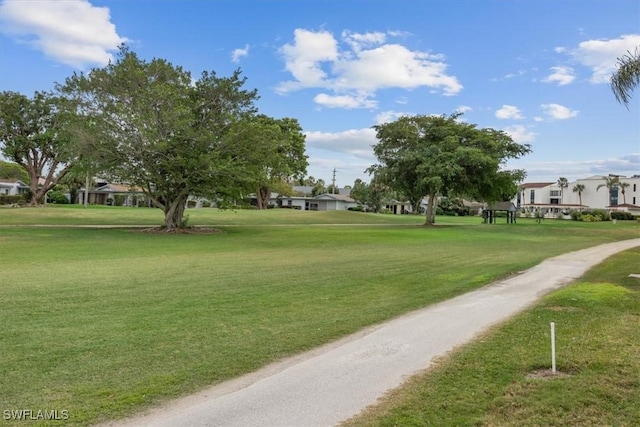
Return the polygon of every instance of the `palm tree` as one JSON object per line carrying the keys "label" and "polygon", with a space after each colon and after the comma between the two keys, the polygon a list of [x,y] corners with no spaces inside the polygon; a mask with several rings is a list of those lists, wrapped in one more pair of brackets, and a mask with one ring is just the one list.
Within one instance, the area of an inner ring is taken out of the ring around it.
{"label": "palm tree", "polygon": [[616,189],[619,184],[619,180],[617,176],[611,176],[607,177],[603,177],[605,183],[601,184],[596,187],[597,192],[600,188],[605,187],[608,189],[609,197],[609,202],[607,203],[611,204],[611,196],[612,190]]}
{"label": "palm tree", "polygon": [[626,204],[626,200],[625,189],[629,187],[630,185],[629,183],[625,182],[620,182],[618,185],[621,190],[621,193],[623,197],[623,203]]}
{"label": "palm tree", "polygon": [[572,190],[574,193],[578,193],[579,199],[579,203],[582,207],[582,201],[581,197],[582,193],[585,189],[585,185],[583,184],[575,184]]}
{"label": "palm tree", "polygon": [[632,92],[640,83],[640,46],[636,47],[634,54],[628,51],[627,54],[618,59],[617,70],[612,76],[610,80],[611,87],[613,91],[617,101],[625,105],[627,108],[630,101]]}
{"label": "palm tree", "polygon": [[563,204],[563,190],[564,188],[568,188],[568,183],[569,185],[567,178],[563,177],[560,177],[557,182],[558,186],[560,187],[561,199],[561,204]]}

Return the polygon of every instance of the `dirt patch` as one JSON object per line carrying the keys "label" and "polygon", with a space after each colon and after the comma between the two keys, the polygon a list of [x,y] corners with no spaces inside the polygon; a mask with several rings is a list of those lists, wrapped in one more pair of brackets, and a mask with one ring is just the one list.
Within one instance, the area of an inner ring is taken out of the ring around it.
{"label": "dirt patch", "polygon": [[569,306],[550,306],[545,308],[548,310],[559,312],[563,311],[564,312],[575,312],[582,311],[582,309],[577,307]]}
{"label": "dirt patch", "polygon": [[219,229],[206,227],[189,227],[174,229],[168,229],[164,227],[154,227],[152,228],[147,228],[134,230],[134,232],[150,234],[218,234],[223,232]]}
{"label": "dirt patch", "polygon": [[530,372],[526,377],[530,379],[535,379],[548,380],[553,379],[566,378],[571,376],[570,374],[561,372],[556,370],[555,374],[551,369],[541,369]]}

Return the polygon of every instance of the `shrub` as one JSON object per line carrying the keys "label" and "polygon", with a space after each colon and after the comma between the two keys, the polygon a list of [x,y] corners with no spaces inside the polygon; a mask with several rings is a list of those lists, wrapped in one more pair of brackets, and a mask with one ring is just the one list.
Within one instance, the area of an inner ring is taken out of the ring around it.
{"label": "shrub", "polygon": [[592,215],[596,216],[600,216],[602,221],[607,221],[611,220],[611,216],[609,212],[603,209],[595,209],[592,211]]}
{"label": "shrub", "polygon": [[114,206],[125,206],[126,196],[122,194],[115,194],[113,197],[114,202],[113,203]]}
{"label": "shrub", "polygon": [[611,215],[611,219],[620,220],[633,220],[636,218],[635,217],[632,213],[628,212],[623,212],[613,211],[615,212],[611,212],[610,217]]}
{"label": "shrub", "polygon": [[47,195],[47,201],[48,203],[57,204],[67,204],[70,202],[69,201],[63,192],[57,189],[52,189]]}
{"label": "shrub", "polygon": [[187,208],[195,208],[197,205],[197,201],[195,200],[188,200],[187,203]]}
{"label": "shrub", "polygon": [[24,202],[22,195],[0,195],[0,205],[7,205],[18,204]]}
{"label": "shrub", "polygon": [[203,208],[207,208],[211,207],[211,202],[209,201],[203,200],[202,202],[202,206]]}
{"label": "shrub", "polygon": [[346,210],[353,211],[362,212],[364,211],[364,207],[360,205],[361,206],[350,207]]}
{"label": "shrub", "polygon": [[581,221],[586,222],[598,222],[603,221],[603,218],[599,215],[594,215],[587,213],[588,214],[583,214],[581,218]]}
{"label": "shrub", "polygon": [[576,210],[572,210],[570,213],[571,219],[575,221],[581,221],[582,214],[580,211]]}

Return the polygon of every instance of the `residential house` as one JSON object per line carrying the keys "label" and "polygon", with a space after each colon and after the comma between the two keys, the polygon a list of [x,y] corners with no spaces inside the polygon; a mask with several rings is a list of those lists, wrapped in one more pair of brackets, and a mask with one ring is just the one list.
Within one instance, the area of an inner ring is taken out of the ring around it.
{"label": "residential house", "polygon": [[[103,183],[96,188],[88,191],[88,204],[107,205],[136,206],[149,206],[149,202],[140,188],[130,186],[126,184]],[[84,204],[85,192],[85,188],[80,188],[78,195],[78,204]]]}
{"label": "residential house", "polygon": [[18,179],[0,179],[0,195],[20,195],[24,194],[29,191],[30,187],[22,181]]}
{"label": "residential house", "polygon": [[288,196],[273,194],[269,202],[280,207],[300,209],[301,210],[348,210],[349,208],[358,206],[357,202],[353,199],[347,196],[340,194],[332,194],[326,193],[314,197],[298,196]]}

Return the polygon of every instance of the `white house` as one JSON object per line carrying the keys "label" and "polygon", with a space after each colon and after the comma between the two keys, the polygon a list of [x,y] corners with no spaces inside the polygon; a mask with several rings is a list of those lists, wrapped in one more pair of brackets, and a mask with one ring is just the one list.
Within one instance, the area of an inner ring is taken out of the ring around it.
{"label": "white house", "polygon": [[20,195],[26,193],[30,187],[22,181],[18,179],[0,179],[0,195]]}
{"label": "white house", "polygon": [[348,210],[349,208],[358,206],[357,202],[348,196],[341,194],[332,194],[326,193],[314,197],[294,196],[280,196],[272,197],[272,200],[278,200],[278,206],[294,208],[302,210]]}
{"label": "white house", "polygon": [[[556,182],[525,183],[520,186],[520,190],[513,201],[516,206],[526,212],[533,212],[539,208],[546,216],[553,217],[562,212],[566,213],[572,210],[595,209],[605,209],[611,211],[626,211],[636,215],[640,215],[640,174],[629,177],[611,174],[607,176],[598,175],[570,182],[566,188],[560,188]],[[615,183],[607,189],[606,185],[607,179],[611,180]]]}

